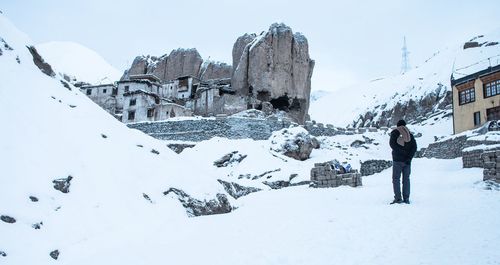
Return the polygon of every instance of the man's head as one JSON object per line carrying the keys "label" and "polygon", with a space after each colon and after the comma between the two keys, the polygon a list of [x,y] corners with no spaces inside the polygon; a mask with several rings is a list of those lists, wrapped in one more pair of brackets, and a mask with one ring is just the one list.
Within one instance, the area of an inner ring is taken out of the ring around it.
{"label": "man's head", "polygon": [[406,126],[406,122],[405,121],[401,119],[401,121],[400,119],[397,123],[398,128],[400,126]]}

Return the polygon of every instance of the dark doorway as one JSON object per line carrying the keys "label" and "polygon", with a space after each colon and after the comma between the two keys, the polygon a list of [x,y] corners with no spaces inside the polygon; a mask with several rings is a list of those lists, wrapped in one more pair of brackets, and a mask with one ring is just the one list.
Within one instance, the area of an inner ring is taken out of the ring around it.
{"label": "dark doorway", "polygon": [[289,99],[287,95],[285,95],[271,100],[270,102],[273,106],[274,109],[278,109],[284,111],[288,111],[289,109],[290,104]]}

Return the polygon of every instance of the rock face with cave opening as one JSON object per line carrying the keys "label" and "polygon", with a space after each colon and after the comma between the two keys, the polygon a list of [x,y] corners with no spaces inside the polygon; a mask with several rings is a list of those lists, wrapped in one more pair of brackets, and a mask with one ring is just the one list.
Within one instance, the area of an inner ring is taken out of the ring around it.
{"label": "rock face with cave opening", "polygon": [[309,56],[307,39],[301,33],[293,33],[291,28],[283,24],[272,24],[268,31],[257,36],[246,34],[238,38],[233,48],[233,73],[231,82],[234,90],[240,95],[249,97],[250,104],[258,108],[264,102],[270,102],[275,109],[284,110],[295,120],[299,123],[304,124],[308,112],[311,87],[311,81],[314,65],[314,61]]}

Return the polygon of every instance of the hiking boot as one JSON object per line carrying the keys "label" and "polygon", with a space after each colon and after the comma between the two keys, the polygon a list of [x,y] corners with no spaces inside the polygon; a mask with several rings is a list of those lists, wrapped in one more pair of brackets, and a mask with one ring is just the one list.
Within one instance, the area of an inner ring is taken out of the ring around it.
{"label": "hiking boot", "polygon": [[409,199],[406,199],[402,201],[406,204],[410,204],[410,203]]}
{"label": "hiking boot", "polygon": [[401,199],[395,199],[389,204],[399,204],[403,202]]}

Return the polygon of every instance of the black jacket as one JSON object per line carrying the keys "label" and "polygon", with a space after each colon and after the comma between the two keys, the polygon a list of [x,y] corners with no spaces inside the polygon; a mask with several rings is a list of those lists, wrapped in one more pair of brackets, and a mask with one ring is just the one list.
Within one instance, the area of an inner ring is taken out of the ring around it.
{"label": "black jacket", "polygon": [[414,136],[410,132],[410,142],[406,142],[404,146],[399,145],[397,142],[398,137],[400,136],[400,132],[396,129],[391,132],[389,145],[392,149],[392,153],[393,161],[401,162],[405,162],[410,165],[412,159],[415,154],[417,149],[417,145]]}

